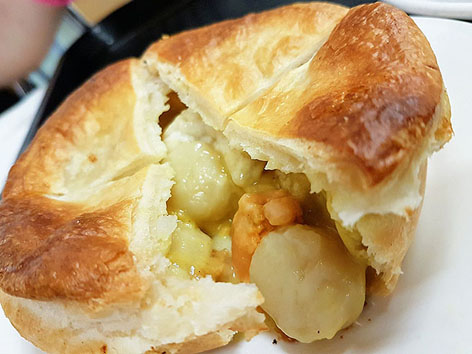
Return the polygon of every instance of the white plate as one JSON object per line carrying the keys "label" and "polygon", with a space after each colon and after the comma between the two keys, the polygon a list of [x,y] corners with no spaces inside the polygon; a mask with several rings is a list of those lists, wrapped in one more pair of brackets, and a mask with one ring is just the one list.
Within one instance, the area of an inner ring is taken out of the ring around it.
{"label": "white plate", "polygon": [[385,0],[384,2],[389,3],[411,14],[430,16],[443,17],[459,19],[472,20],[472,0]]}
{"label": "white plate", "polygon": [[[449,94],[452,107],[453,124],[456,134],[451,143],[430,159],[425,200],[416,239],[407,256],[403,268],[404,272],[393,295],[387,298],[373,298],[368,300],[368,304],[358,323],[331,340],[308,345],[284,343],[272,344],[273,334],[258,335],[250,342],[237,342],[214,352],[217,353],[383,353],[472,353],[472,303],[472,131],[472,25],[464,22],[439,19],[415,18],[417,23],[427,36],[437,56]],[[41,353],[20,337],[5,318],[0,318],[1,353]]]}

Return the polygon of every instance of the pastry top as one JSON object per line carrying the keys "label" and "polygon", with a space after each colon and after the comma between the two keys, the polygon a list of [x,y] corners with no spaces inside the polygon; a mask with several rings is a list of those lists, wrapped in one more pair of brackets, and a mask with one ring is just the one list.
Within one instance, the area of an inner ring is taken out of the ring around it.
{"label": "pastry top", "polygon": [[27,198],[23,196],[19,198],[9,198],[2,203],[0,214],[0,232],[2,236],[2,243],[0,247],[0,279],[3,291],[13,295],[36,299],[66,299],[87,302],[92,299],[103,303],[129,301],[140,296],[144,289],[142,280],[137,271],[126,239],[120,236],[129,232],[128,228],[132,203],[125,201],[99,211],[87,212],[79,205],[68,205],[39,196]]}
{"label": "pastry top", "polygon": [[[151,161],[159,161],[160,140],[149,141],[153,148],[143,145],[146,138],[140,125],[159,129],[155,121],[146,123],[147,117],[136,111],[139,90],[133,88],[133,75],[139,74],[139,60],[131,59],[114,64],[92,78],[68,98],[39,131],[28,149],[11,170],[3,194],[3,201],[0,205],[0,282],[3,290],[13,295],[36,299],[51,299],[58,298],[88,302],[125,302],[142,295],[146,284],[137,269],[133,253],[128,248],[134,230],[133,217],[143,197],[143,187],[148,179],[155,175],[158,167],[150,165]],[[160,106],[156,105],[156,110],[165,111],[163,96]],[[169,175],[167,185],[171,185]]]}
{"label": "pastry top", "polygon": [[[296,159],[305,159],[310,166],[324,164],[336,171],[327,179],[337,179],[346,184],[357,184],[356,188],[368,189],[389,178],[402,163],[408,164],[423,146],[428,135],[441,124],[443,134],[439,138],[439,146],[450,138],[451,130],[448,116],[435,114],[441,104],[444,87],[435,56],[427,40],[412,20],[402,11],[383,3],[361,5],[349,10],[318,3],[288,6],[258,15],[250,15],[238,20],[224,22],[163,39],[152,46],[145,54],[150,66],[157,70],[167,84],[179,93],[180,98],[191,108],[199,112],[207,123],[221,130],[231,124],[231,131],[239,130],[242,137],[251,135],[280,144],[290,145],[291,153]],[[269,49],[285,35],[290,38],[290,45],[284,44],[283,48],[294,48],[282,60],[273,56],[283,53]],[[265,73],[260,69],[274,62],[282,63],[279,70]],[[253,145],[254,141],[240,141],[239,137],[231,139],[234,145]]]}
{"label": "pastry top", "polygon": [[[250,14],[238,19],[220,22],[212,25],[164,38],[151,46],[143,56],[150,67],[159,68],[159,72],[165,81],[169,81],[172,89],[178,92],[183,102],[189,105],[195,98],[198,112],[212,120],[213,126],[221,128],[227,116],[248,103],[273,84],[285,72],[307,61],[326,39],[333,28],[349,10],[345,7],[328,3],[315,2],[306,4],[295,4],[256,14]],[[167,75],[174,77],[166,80]]]}
{"label": "pastry top", "polygon": [[374,185],[384,180],[404,161],[408,159],[420,149],[426,136],[434,126],[433,122],[443,89],[442,78],[433,52],[425,37],[411,19],[403,12],[388,5],[377,3],[353,8],[333,30],[327,41],[310,61],[301,67],[288,73],[270,90],[230,118],[240,126],[274,138],[286,138],[296,140],[299,144],[293,154],[307,155],[311,153],[317,160],[322,154],[327,163],[336,163],[346,169],[358,169],[365,178],[367,186]]}
{"label": "pastry top", "polygon": [[[141,75],[139,60],[129,59],[110,66],[92,77],[64,101],[38,132],[27,150],[11,169],[3,194],[3,199],[22,193],[36,193],[59,197],[78,193],[116,178],[135,166],[147,164],[147,162],[160,160],[165,153],[165,146],[157,139],[153,139],[152,134],[160,133],[159,127],[149,122],[150,118],[136,109],[142,104],[138,97],[143,94],[136,89],[134,83]],[[156,102],[156,106],[161,105],[164,111],[165,98],[161,97],[161,102]]]}

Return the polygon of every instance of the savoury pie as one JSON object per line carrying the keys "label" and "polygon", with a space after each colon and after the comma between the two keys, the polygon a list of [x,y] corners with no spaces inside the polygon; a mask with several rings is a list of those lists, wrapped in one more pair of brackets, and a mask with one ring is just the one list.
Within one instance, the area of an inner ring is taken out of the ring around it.
{"label": "savoury pie", "polygon": [[140,59],[126,59],[104,69],[71,94],[42,127],[31,144],[10,171],[0,206],[0,300],[7,316],[22,335],[46,352],[92,353],[198,352],[226,345],[238,331],[248,339],[267,328],[265,318],[271,318],[287,336],[304,343],[334,336],[337,331],[352,324],[362,311],[366,294],[391,294],[401,273],[401,263],[413,238],[423,200],[427,158],[452,137],[449,101],[435,57],[424,35],[404,12],[382,3],[363,5],[350,9],[328,3],[296,4],[165,37],[150,46]]}

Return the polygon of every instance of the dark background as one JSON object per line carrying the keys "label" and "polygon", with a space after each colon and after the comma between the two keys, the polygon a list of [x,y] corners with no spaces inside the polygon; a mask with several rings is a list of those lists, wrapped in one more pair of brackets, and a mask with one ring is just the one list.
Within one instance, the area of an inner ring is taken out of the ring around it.
{"label": "dark background", "polygon": [[[55,73],[51,80],[42,103],[33,121],[20,153],[24,151],[33,138],[36,132],[48,117],[70,93],[96,72],[108,64],[127,57],[140,56],[147,46],[165,34],[170,34],[231,18],[239,17],[251,12],[256,12],[295,2],[279,0],[173,0],[134,0],[113,13],[97,25],[87,30],[68,50],[60,61]],[[350,7],[375,1],[357,1],[351,0],[341,1],[331,0],[331,2],[345,5]]]}

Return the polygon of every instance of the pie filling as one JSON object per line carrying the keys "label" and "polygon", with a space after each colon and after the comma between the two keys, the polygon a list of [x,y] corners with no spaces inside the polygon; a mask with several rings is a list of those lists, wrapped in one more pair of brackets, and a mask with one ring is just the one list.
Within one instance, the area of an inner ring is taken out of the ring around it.
{"label": "pie filling", "polygon": [[168,271],[183,278],[197,278],[210,275],[215,281],[232,282],[251,282],[257,285],[265,299],[262,308],[285,334],[301,342],[306,342],[333,337],[339,330],[352,324],[362,311],[365,299],[365,273],[367,265],[363,247],[355,232],[346,230],[332,220],[326,206],[325,193],[310,194],[310,183],[304,174],[286,174],[276,170],[265,170],[265,162],[251,159],[247,153],[231,148],[223,135],[204,124],[199,115],[184,108],[164,129],[163,140],[168,149],[167,160],[175,171],[174,185],[167,210],[178,217],[178,225],[172,236],[172,242],[166,256],[172,262]]}

